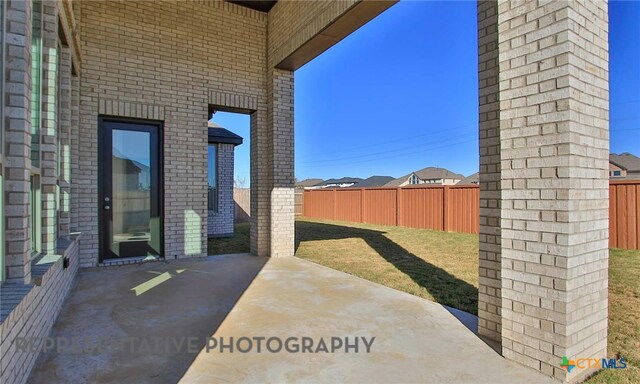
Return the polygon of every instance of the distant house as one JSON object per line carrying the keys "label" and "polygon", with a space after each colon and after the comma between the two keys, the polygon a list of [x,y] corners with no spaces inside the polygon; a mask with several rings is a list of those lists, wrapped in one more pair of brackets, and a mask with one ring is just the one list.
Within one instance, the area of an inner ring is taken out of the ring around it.
{"label": "distant house", "polygon": [[344,177],[339,179],[329,179],[317,185],[317,187],[324,188],[344,188],[351,187],[358,183],[363,181],[363,179],[359,178]]}
{"label": "distant house", "polygon": [[610,160],[609,175],[611,180],[640,180],[640,158],[632,154],[628,153],[616,154],[612,153],[610,156]]}
{"label": "distant house", "polygon": [[475,173],[466,177],[459,181],[456,185],[479,185],[479,171]]}
{"label": "distant house", "polygon": [[208,210],[208,228],[207,233],[209,237],[229,237],[234,235],[234,209],[235,205],[233,195],[234,163],[234,150],[236,146],[242,144],[243,138],[211,121],[208,124],[208,200],[207,204]]}
{"label": "distant house", "polygon": [[400,187],[410,185],[419,185],[423,184],[438,185],[456,185],[460,180],[465,179],[463,175],[455,173],[443,168],[433,167],[429,167],[413,172],[407,175],[403,176],[388,183],[384,186],[391,187]]}
{"label": "distant house", "polygon": [[361,181],[350,187],[351,188],[370,188],[381,187],[394,180],[394,178],[390,176],[372,176],[368,178]]}
{"label": "distant house", "polygon": [[306,179],[295,183],[295,187],[298,188],[319,188],[319,185],[325,181],[322,179]]}

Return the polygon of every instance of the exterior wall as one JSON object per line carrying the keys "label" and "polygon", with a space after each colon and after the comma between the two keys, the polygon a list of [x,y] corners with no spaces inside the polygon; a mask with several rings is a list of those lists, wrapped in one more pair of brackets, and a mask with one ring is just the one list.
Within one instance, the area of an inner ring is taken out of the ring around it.
{"label": "exterior wall", "polygon": [[31,21],[32,13],[31,2],[14,0],[4,2],[6,22],[5,57],[4,96],[3,122],[4,156],[3,169],[4,183],[5,253],[6,281],[27,283],[31,282],[29,257],[30,239],[28,208],[31,164],[30,158],[31,136],[30,106],[31,102]]}
{"label": "exterior wall", "polygon": [[208,228],[207,235],[214,237],[226,237],[233,236],[234,230],[234,214],[235,206],[233,194],[234,172],[234,144],[217,144],[217,157],[216,162],[217,166],[218,198],[218,212],[208,210]]}
{"label": "exterior wall", "polygon": [[[258,121],[251,131],[264,131],[264,122],[259,116],[265,111],[258,106],[265,105],[266,31],[266,15],[230,3],[209,1],[187,2],[164,2],[161,7],[154,2],[118,2],[84,1],[79,3],[81,40],[84,59],[82,81],[80,87],[80,142],[79,200],[82,204],[79,214],[79,227],[84,230],[81,248],[81,262],[84,267],[98,264],[98,209],[97,192],[98,166],[97,162],[98,136],[97,117],[102,114],[130,117],[144,116],[164,121],[164,254],[168,259],[206,255],[207,212],[206,205],[207,111],[209,103],[232,107],[250,99]],[[211,96],[221,94],[231,96],[213,101]]]}
{"label": "exterior wall", "polygon": [[79,267],[77,238],[68,238],[68,201],[59,201],[58,184],[64,192],[70,180],[70,174],[62,175],[58,173],[58,161],[68,148],[70,123],[73,118],[70,100],[70,85],[72,81],[72,57],[77,54],[58,37],[59,25],[64,35],[71,29],[62,15],[62,2],[43,1],[42,58],[43,62],[42,103],[37,106],[42,112],[40,144],[41,153],[40,178],[43,198],[40,202],[42,209],[41,235],[42,253],[31,260],[29,204],[31,164],[32,60],[31,52],[32,22],[32,1],[11,1],[0,3],[5,9],[2,32],[5,55],[3,65],[7,72],[2,75],[2,130],[3,146],[2,151],[3,199],[3,228],[6,269],[6,278],[0,289],[0,383],[25,383],[39,351],[22,352],[17,349],[17,338],[34,338],[47,336],[73,283],[74,278]]}
{"label": "exterior wall", "polygon": [[504,1],[498,4],[499,97],[500,107],[501,210],[502,350],[504,356],[561,380],[578,381],[594,371],[590,369],[574,369],[570,373],[557,365],[564,355],[570,358],[604,358],[607,351],[608,221],[608,171],[609,167],[608,110],[608,19],[606,2],[579,2],[521,3]]}
{"label": "exterior wall", "polygon": [[69,258],[69,268],[63,269],[63,257],[50,264],[34,267],[34,277],[37,277],[37,284],[5,284],[2,288],[2,301],[20,300],[8,317],[3,316],[0,326],[0,358],[2,362],[0,376],[0,380],[3,384],[26,383],[31,370],[39,354],[35,352],[20,350],[16,345],[16,340],[27,338],[42,338],[48,336],[54,323],[58,316],[64,301],[71,288],[79,266],[78,259],[78,248],[77,241],[65,242],[65,250],[61,252],[62,256]]}
{"label": "exterior wall", "polygon": [[498,82],[500,73],[498,65],[498,4],[494,1],[478,1],[479,107],[479,143],[480,165],[479,179],[480,189],[479,267],[478,312],[478,335],[497,343],[501,342],[502,317],[501,268],[501,173],[500,118],[499,114],[500,106]]}
{"label": "exterior wall", "polygon": [[[612,163],[609,163],[609,175],[611,179],[618,179],[625,178],[627,175],[627,170],[624,169]],[[621,175],[614,176],[614,171],[619,171]]]}

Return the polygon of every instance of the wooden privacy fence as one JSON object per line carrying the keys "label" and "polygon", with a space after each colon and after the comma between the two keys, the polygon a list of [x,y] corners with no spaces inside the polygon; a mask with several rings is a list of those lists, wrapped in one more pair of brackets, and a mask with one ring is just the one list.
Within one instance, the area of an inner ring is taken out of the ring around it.
{"label": "wooden privacy fence", "polygon": [[609,227],[610,247],[616,248],[633,249],[640,249],[640,180],[630,180],[628,181],[620,181],[610,182],[610,195],[609,208],[610,212],[609,223]]}
{"label": "wooden privacy fence", "polygon": [[479,233],[479,187],[472,185],[463,186],[440,186],[393,188],[334,189],[328,190],[304,190],[304,216],[322,219],[419,228],[471,233]]}
{"label": "wooden privacy fence", "polygon": [[[419,228],[479,234],[479,187],[475,185],[463,186],[428,186],[396,188],[334,189],[304,190],[304,216],[311,218]],[[630,181],[610,181],[610,246],[615,248],[640,249],[640,179]]]}

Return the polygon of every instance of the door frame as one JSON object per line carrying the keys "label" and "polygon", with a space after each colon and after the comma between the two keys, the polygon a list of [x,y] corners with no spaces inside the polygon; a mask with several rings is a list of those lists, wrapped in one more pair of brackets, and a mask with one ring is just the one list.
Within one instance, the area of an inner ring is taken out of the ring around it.
{"label": "door frame", "polygon": [[104,162],[111,159],[105,159],[106,156],[111,153],[111,148],[107,149],[104,145],[105,131],[104,124],[109,122],[139,124],[154,126],[157,131],[158,146],[157,150],[158,162],[158,205],[160,221],[160,258],[164,259],[165,250],[164,233],[165,216],[164,211],[164,121],[105,115],[98,115],[98,152],[97,156],[98,168],[98,178],[97,182],[98,190],[98,202],[97,206],[98,212],[98,260],[100,264],[106,260],[117,260],[122,258],[105,258],[105,245],[104,211],[103,207],[104,201],[104,188],[108,186],[104,182]]}

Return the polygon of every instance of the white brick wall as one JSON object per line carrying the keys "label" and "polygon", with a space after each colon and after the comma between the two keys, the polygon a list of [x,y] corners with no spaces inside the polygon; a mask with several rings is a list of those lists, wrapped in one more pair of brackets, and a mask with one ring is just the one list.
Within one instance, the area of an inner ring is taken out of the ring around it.
{"label": "white brick wall", "polygon": [[[166,2],[159,6],[153,2],[111,2],[91,1],[81,3],[81,42],[85,59],[80,93],[81,101],[80,135],[83,141],[80,146],[79,197],[81,204],[79,215],[80,226],[85,232],[81,249],[82,264],[86,266],[97,265],[98,258],[97,148],[98,144],[97,123],[99,99],[157,106],[164,109],[164,183],[164,232],[165,256],[169,258],[200,256],[206,254],[207,214],[206,176],[207,172],[207,109],[213,91],[239,96],[257,107],[260,115],[259,101],[266,105],[265,77],[266,59],[266,14],[224,2]],[[243,101],[227,97],[224,104]]]}
{"label": "white brick wall", "polygon": [[234,213],[235,203],[233,197],[234,169],[234,145],[230,144],[217,144],[217,168],[218,180],[218,211],[208,211],[208,229],[207,234],[210,236],[231,236],[234,232]]}

